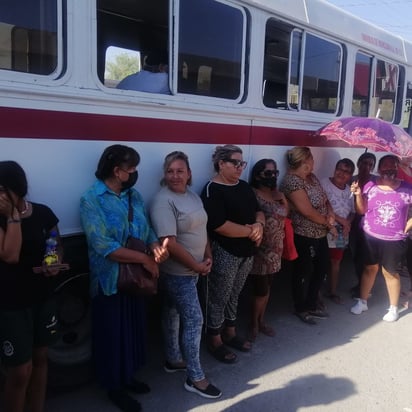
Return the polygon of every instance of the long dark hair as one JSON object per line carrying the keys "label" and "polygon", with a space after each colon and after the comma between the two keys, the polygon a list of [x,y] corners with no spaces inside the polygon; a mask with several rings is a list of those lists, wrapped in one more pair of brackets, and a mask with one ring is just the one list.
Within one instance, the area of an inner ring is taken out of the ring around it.
{"label": "long dark hair", "polygon": [[11,201],[10,192],[12,192],[20,198],[24,198],[27,194],[28,186],[26,175],[23,169],[17,162],[13,161],[0,161],[0,184],[7,193]]}
{"label": "long dark hair", "polygon": [[107,179],[113,175],[113,169],[117,166],[123,166],[124,168],[128,168],[137,166],[140,162],[140,156],[136,150],[130,147],[124,145],[116,144],[106,148],[100,158],[95,175],[97,179],[103,180]]}

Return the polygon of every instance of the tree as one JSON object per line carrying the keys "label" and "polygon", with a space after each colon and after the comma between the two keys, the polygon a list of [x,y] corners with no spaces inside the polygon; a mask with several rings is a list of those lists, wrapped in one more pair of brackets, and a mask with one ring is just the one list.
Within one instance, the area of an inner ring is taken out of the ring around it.
{"label": "tree", "polygon": [[136,55],[132,55],[125,52],[115,56],[115,61],[107,61],[106,69],[105,78],[112,80],[120,80],[127,76],[136,72],[140,70],[140,60]]}

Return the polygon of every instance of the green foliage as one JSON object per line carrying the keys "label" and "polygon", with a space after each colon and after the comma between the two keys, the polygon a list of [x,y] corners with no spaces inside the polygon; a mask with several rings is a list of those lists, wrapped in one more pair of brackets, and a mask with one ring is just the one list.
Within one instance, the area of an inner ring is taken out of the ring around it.
{"label": "green foliage", "polygon": [[127,53],[121,53],[115,57],[115,62],[107,62],[106,69],[105,78],[113,80],[120,80],[127,76],[136,72],[140,70],[140,61],[136,56],[132,56]]}

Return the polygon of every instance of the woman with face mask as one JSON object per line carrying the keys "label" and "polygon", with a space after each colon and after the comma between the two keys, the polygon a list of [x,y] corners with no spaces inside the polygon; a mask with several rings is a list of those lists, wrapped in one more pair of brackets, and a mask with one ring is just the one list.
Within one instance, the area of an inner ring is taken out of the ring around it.
{"label": "woman with face mask", "polygon": [[357,182],[352,183],[351,190],[355,196],[355,205],[357,212],[364,215],[362,225],[365,235],[365,266],[361,278],[360,297],[355,305],[351,308],[351,312],[357,316],[368,309],[367,299],[375,281],[379,266],[381,266],[388,292],[390,306],[387,313],[383,318],[384,321],[391,322],[395,321],[399,318],[398,306],[401,284],[399,274],[399,270],[407,249],[407,232],[412,229],[412,218],[408,218],[408,213],[412,200],[412,186],[396,177],[400,159],[393,155],[386,155],[381,158],[378,165],[379,176],[375,182],[368,182],[364,187],[362,192]]}
{"label": "woman with face mask", "polygon": [[[167,240],[160,244],[149,222],[141,195],[133,188],[138,176],[137,167],[141,158],[133,148],[121,145],[114,145],[105,149],[99,161],[95,175],[98,180],[81,196],[80,207],[81,222],[87,239],[89,251],[90,279],[90,290],[92,298],[92,346],[97,378],[101,386],[107,391],[109,399],[122,411],[139,411],[142,407],[128,392],[141,393],[147,392],[151,389],[145,384],[134,380],[135,371],[143,364],[145,356],[145,319],[143,298],[128,296],[118,293],[117,286],[119,263],[141,263],[155,277],[159,276],[158,264],[168,258]],[[138,238],[145,242],[152,251],[151,256],[124,247],[129,236]],[[129,204],[133,211],[133,221],[128,220]]]}
{"label": "woman with face mask", "polygon": [[284,227],[284,220],[288,213],[288,205],[284,194],[277,190],[277,179],[279,172],[275,161],[271,159],[261,159],[254,166],[251,173],[250,185],[253,187],[259,205],[265,216],[265,223],[262,241],[255,256],[253,265],[249,279],[252,291],[252,307],[251,322],[249,332],[249,340],[254,341],[259,333],[272,337],[275,333],[274,329],[264,321],[264,317],[269,298],[270,290],[274,274],[276,274],[281,269],[281,260],[283,249]]}

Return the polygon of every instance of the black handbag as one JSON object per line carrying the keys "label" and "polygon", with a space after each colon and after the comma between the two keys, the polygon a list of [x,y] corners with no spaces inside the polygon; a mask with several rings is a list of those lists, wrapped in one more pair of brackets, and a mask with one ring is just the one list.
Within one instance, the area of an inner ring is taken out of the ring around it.
{"label": "black handbag", "polygon": [[[119,293],[135,296],[150,295],[156,294],[158,285],[157,278],[153,278],[150,272],[146,270],[141,263],[119,263],[119,271],[117,287]],[[150,251],[142,240],[134,237],[129,237],[125,246],[127,248],[140,252],[148,254],[151,252]],[[130,191],[129,193],[129,211],[128,215],[129,225],[133,218],[133,209],[131,203]]]}

